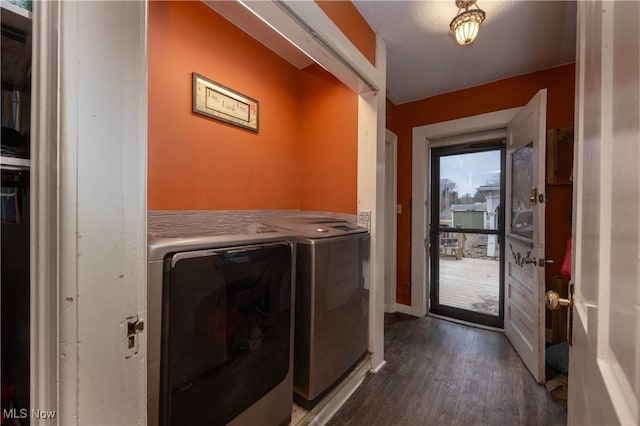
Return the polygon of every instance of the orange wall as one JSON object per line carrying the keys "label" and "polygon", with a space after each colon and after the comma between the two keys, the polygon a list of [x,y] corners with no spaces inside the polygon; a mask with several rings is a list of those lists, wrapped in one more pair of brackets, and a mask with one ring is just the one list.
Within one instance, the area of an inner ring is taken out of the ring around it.
{"label": "orange wall", "polygon": [[[310,72],[297,69],[200,2],[153,2],[149,5],[149,98],[148,209],[297,209],[312,205],[314,209],[355,212],[357,158],[350,152],[357,148],[357,134],[347,126],[340,130],[334,123],[350,119],[357,124],[356,95],[336,80],[311,76]],[[259,134],[192,113],[192,72],[196,72],[259,101]],[[337,166],[325,158],[314,158],[308,154],[323,143],[333,144],[338,138],[348,150]],[[325,126],[313,125],[324,118]],[[316,75],[328,74],[323,70],[315,70]],[[314,99],[313,94],[324,95],[320,100]],[[330,166],[334,170],[329,176],[325,172]],[[334,192],[327,191],[325,187],[331,186]],[[305,129],[314,130],[308,136]],[[324,100],[331,99],[331,106]]]}
{"label": "orange wall", "polygon": [[300,209],[305,210],[324,210],[356,214],[357,204],[357,166],[357,145],[351,142],[357,140],[357,120],[353,118],[358,116],[358,98],[345,86],[319,66],[315,65],[305,69],[302,79],[303,91],[301,116],[305,118],[302,131],[305,136],[303,140],[300,161],[301,179]]}
{"label": "orange wall", "polygon": [[[398,255],[397,298],[400,303],[410,303],[410,220],[412,131],[413,127],[436,123],[525,105],[539,89],[547,88],[547,128],[574,126],[574,81],[575,65],[568,65],[511,78],[476,87],[436,96],[396,106],[394,120],[398,141],[398,203],[402,204],[402,214],[398,216]],[[551,203],[546,209],[554,209]]]}
{"label": "orange wall", "polygon": [[343,0],[338,1],[334,0],[316,0],[317,4],[364,56],[375,66],[376,35],[367,22],[362,16],[352,2]]}

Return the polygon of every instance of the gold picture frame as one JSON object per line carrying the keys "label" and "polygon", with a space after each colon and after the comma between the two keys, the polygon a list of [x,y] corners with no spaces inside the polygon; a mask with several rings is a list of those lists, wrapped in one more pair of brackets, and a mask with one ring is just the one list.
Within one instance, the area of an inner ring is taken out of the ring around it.
{"label": "gold picture frame", "polygon": [[259,102],[252,98],[242,94],[207,78],[197,73],[192,72],[193,88],[193,100],[192,109],[195,113],[243,128],[257,133],[259,130],[259,123],[258,116]]}

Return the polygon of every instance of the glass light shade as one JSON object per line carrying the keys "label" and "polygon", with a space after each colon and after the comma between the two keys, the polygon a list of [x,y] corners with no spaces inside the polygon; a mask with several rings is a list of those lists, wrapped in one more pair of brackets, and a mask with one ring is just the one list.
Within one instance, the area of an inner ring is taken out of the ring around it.
{"label": "glass light shade", "polygon": [[479,31],[480,24],[485,20],[485,12],[479,9],[472,10],[468,10],[457,15],[452,21],[449,28],[455,33],[457,42],[461,45],[466,45],[472,43],[475,39]]}

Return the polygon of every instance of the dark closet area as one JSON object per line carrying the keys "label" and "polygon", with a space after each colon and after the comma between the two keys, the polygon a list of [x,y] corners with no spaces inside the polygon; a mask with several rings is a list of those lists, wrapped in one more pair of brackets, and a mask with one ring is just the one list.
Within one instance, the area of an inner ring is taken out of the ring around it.
{"label": "dark closet area", "polygon": [[31,1],[3,1],[0,11],[2,36],[1,45],[2,65],[1,122],[2,126],[1,141],[1,190],[0,194],[1,236],[1,262],[0,266],[1,288],[1,334],[2,424],[19,424],[23,426],[29,424],[30,374],[30,130],[32,32]]}

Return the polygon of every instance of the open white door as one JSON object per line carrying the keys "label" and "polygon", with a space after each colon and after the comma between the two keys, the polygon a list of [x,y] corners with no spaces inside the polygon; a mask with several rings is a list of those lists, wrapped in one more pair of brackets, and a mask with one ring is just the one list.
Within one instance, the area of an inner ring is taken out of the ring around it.
{"label": "open white door", "polygon": [[506,184],[505,221],[505,290],[504,329],[506,335],[538,383],[544,381],[544,305],[543,301],[545,285],[544,280],[544,211],[546,112],[546,89],[542,89],[518,113],[507,126]]}
{"label": "open white door", "polygon": [[590,425],[640,424],[640,279],[640,174],[637,167],[640,162],[640,32],[637,23],[640,18],[640,2],[583,2],[578,4],[576,135],[574,170],[574,251],[573,278],[575,285],[573,316],[573,342],[570,348],[568,418],[569,424]]}

